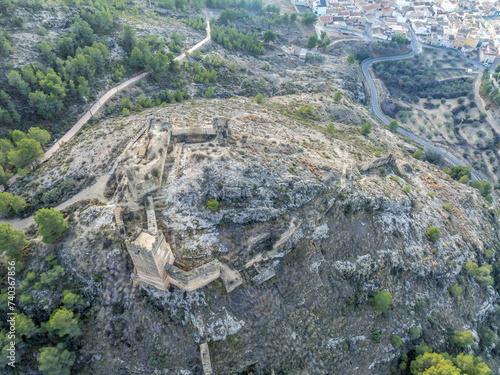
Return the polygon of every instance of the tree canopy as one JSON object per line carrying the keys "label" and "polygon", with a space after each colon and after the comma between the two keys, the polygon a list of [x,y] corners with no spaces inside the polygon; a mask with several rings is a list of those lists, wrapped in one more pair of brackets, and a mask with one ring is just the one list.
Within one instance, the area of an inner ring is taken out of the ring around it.
{"label": "tree canopy", "polygon": [[26,206],[26,201],[22,198],[14,195],[7,192],[2,192],[0,195],[0,214],[7,217],[15,213],[18,214],[23,211]]}
{"label": "tree canopy", "polygon": [[369,135],[367,134],[371,133],[372,126],[370,122],[367,122],[363,124],[360,130],[360,133],[363,135]]}
{"label": "tree canopy", "polygon": [[311,49],[315,48],[318,42],[318,38],[316,34],[314,34],[310,36],[307,41],[307,48]]}
{"label": "tree canopy", "polygon": [[15,317],[16,334],[17,334],[21,337],[29,338],[36,334],[38,332],[38,328],[32,320],[30,316],[23,314],[17,314]]}
{"label": "tree canopy", "polygon": [[426,231],[426,235],[429,240],[433,242],[437,241],[440,237],[440,230],[436,227],[434,226],[430,226]]}
{"label": "tree canopy", "polygon": [[315,14],[307,12],[302,18],[302,19],[301,23],[304,25],[310,25],[314,24],[317,20],[317,16]]}
{"label": "tree canopy", "polygon": [[76,357],[75,353],[70,352],[66,349],[64,349],[64,344],[60,343],[55,347],[48,347],[42,348],[40,352],[40,356],[37,360],[39,364],[39,369],[43,374],[48,375],[70,375],[71,371],[70,370],[71,366],[74,364]]}
{"label": "tree canopy", "polygon": [[81,331],[78,325],[78,319],[74,317],[74,313],[71,311],[64,308],[60,308],[53,313],[50,319],[46,324],[46,328],[50,335],[51,334],[57,335],[60,337],[67,336],[71,338],[81,335]]}
{"label": "tree canopy", "polygon": [[397,132],[399,126],[397,120],[391,120],[389,123],[388,127],[391,132]]}
{"label": "tree canopy", "polygon": [[269,30],[268,30],[264,32],[263,36],[263,40],[265,44],[268,44],[272,42],[276,41],[277,37],[277,36],[273,31]]}
{"label": "tree canopy", "polygon": [[5,253],[9,256],[20,260],[21,254],[21,249],[30,243],[26,240],[25,234],[21,231],[15,230],[9,222],[0,224],[0,254]]}
{"label": "tree canopy", "polygon": [[392,296],[390,292],[386,291],[379,291],[371,300],[372,303],[376,311],[380,312],[384,312],[384,313],[388,311],[392,302]]}
{"label": "tree canopy", "polygon": [[463,349],[470,345],[474,342],[473,336],[471,332],[467,330],[460,332],[454,332],[456,333],[452,335],[452,340],[454,344]]}
{"label": "tree canopy", "polygon": [[411,362],[410,371],[412,375],[492,375],[493,373],[480,357],[475,357],[469,354],[458,354],[455,358],[446,353],[437,354],[439,353],[426,352],[417,356],[417,358]]}
{"label": "tree canopy", "polygon": [[69,224],[64,219],[63,215],[58,211],[56,211],[52,208],[43,208],[38,210],[34,217],[35,222],[39,225],[39,231],[43,238],[42,241],[48,244],[50,244],[58,240],[62,235],[67,228]]}
{"label": "tree canopy", "polygon": [[16,143],[17,148],[8,152],[7,155],[10,163],[17,168],[24,168],[31,165],[40,159],[44,154],[41,146],[39,142],[33,139],[25,138]]}
{"label": "tree canopy", "polygon": [[470,180],[471,176],[471,171],[469,167],[460,165],[456,165],[449,168],[444,168],[443,171],[447,174],[454,180],[458,181],[462,181],[463,177],[467,177],[467,181]]}

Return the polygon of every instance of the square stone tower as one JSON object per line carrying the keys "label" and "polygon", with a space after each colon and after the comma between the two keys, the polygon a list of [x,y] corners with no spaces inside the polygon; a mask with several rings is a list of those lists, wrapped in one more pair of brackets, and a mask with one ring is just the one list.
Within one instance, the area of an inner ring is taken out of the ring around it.
{"label": "square stone tower", "polygon": [[154,234],[147,230],[141,229],[131,239],[126,241],[126,245],[135,267],[137,274],[142,281],[148,284],[152,285],[161,290],[166,290],[168,285],[165,267],[166,263],[173,264],[175,258],[171,249],[164,236],[161,232]]}

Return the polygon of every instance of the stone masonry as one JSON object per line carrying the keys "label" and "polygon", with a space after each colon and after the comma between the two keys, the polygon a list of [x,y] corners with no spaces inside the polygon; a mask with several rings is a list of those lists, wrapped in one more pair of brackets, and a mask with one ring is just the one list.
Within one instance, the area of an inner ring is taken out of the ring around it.
{"label": "stone masonry", "polygon": [[[124,242],[134,264],[137,275],[141,281],[153,286],[160,290],[165,290],[172,284],[186,291],[192,291],[204,286],[220,277],[229,293],[243,282],[239,272],[216,260],[212,261],[194,269],[186,271],[175,266],[175,256],[163,233],[158,230],[153,197],[154,192],[161,186],[165,163],[172,137],[177,143],[187,141],[196,141],[200,135],[203,142],[206,136],[221,138],[226,138],[230,136],[231,132],[228,118],[222,117],[213,118],[212,129],[204,130],[201,135],[191,131],[179,130],[172,130],[172,124],[156,119],[151,120],[149,129],[137,154],[128,160],[126,167],[129,190],[135,202],[144,201],[147,219],[147,230],[140,228]],[[157,174],[161,177],[157,181],[152,174]],[[157,170],[160,165],[162,170]]]}

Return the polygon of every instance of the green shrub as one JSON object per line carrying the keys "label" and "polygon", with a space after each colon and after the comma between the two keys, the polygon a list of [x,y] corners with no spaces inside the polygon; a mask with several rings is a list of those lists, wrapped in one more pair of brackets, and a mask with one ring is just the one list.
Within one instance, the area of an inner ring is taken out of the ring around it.
{"label": "green shrub", "polygon": [[122,111],[122,115],[125,116],[129,116],[130,114],[130,110],[126,108],[123,108]]}
{"label": "green shrub", "polygon": [[65,193],[67,194],[71,192],[77,185],[77,181],[73,179],[68,179],[63,181],[53,188],[47,191],[42,195],[41,200],[43,203],[47,205],[58,202]]}
{"label": "green shrub", "polygon": [[[3,191],[0,195],[0,214],[6,217],[13,215],[14,213],[17,214],[21,213],[25,208],[27,204],[24,199]],[[1,114],[1,109],[0,112]]]}
{"label": "green shrub", "polygon": [[19,290],[22,291],[24,291],[28,289],[30,285],[31,284],[27,281],[23,282],[19,287]]}
{"label": "green shrub", "polygon": [[370,300],[373,305],[376,311],[384,313],[388,311],[392,302],[392,296],[390,292],[386,291],[380,291]]}
{"label": "green shrub", "polygon": [[411,374],[425,374],[458,375],[460,374],[493,375],[493,373],[483,361],[480,357],[475,357],[469,354],[459,354],[456,358],[446,353],[424,353],[413,360],[410,365],[410,370]]}
{"label": "green shrub", "polygon": [[207,208],[208,208],[213,211],[217,211],[219,207],[219,202],[217,200],[213,199],[208,201],[207,200],[207,204],[206,202]]}
{"label": "green shrub", "polygon": [[206,92],[205,91],[204,97],[208,99],[212,98],[215,93],[215,89],[213,87],[209,87]]}
{"label": "green shrub", "polygon": [[403,192],[405,193],[409,193],[411,191],[411,187],[409,185],[405,185],[402,189]]}
{"label": "green shrub", "polygon": [[484,327],[479,330],[479,336],[481,340],[481,343],[487,347],[491,346],[494,343],[496,343],[497,339],[495,332],[493,331],[488,327]]}
{"label": "green shrub", "polygon": [[394,347],[398,347],[402,345],[402,340],[400,336],[396,335],[391,338],[391,343],[393,346]]}
{"label": "green shrub", "polygon": [[393,175],[389,177],[394,181],[398,183],[400,180],[400,179],[397,175]]}
{"label": "green shrub", "polygon": [[444,204],[443,204],[442,208],[447,211],[450,212],[451,212],[452,208],[451,202],[450,204],[449,202]]}
{"label": "green shrub", "polygon": [[60,308],[53,313],[50,319],[46,324],[46,329],[48,333],[53,335],[57,335],[61,337],[68,335],[69,338],[73,338],[81,335],[81,331],[78,325],[78,317],[74,317],[74,313],[71,311],[64,308]]}
{"label": "green shrub", "polygon": [[432,353],[433,351],[425,342],[423,343],[422,343],[415,348],[416,354],[417,356],[426,353]]}
{"label": "green shrub", "polygon": [[360,131],[361,134],[366,136],[367,135],[370,133],[371,133],[372,126],[370,122],[367,122],[363,124]]}
{"label": "green shrub", "polygon": [[70,375],[71,371],[69,370],[74,363],[76,358],[76,354],[68,351],[65,347],[64,343],[60,343],[55,347],[45,347],[40,350],[40,355],[37,359],[39,365],[38,369],[45,375]]}
{"label": "green shrub", "polygon": [[471,181],[469,184],[470,186],[475,188],[478,189],[482,197],[483,197],[490,203],[492,203],[493,199],[491,195],[492,187],[489,181],[480,181],[474,180],[476,181]]}
{"label": "green shrub", "polygon": [[131,109],[132,105],[130,98],[127,98],[125,97],[121,99],[121,105],[122,109],[124,108]]}
{"label": "green shrub", "polygon": [[25,314],[19,314],[15,316],[16,334],[20,337],[30,338],[38,332],[38,328],[32,320],[30,316]]}
{"label": "green shrub", "polygon": [[24,232],[13,229],[11,224],[8,222],[0,224],[0,255],[4,253],[8,256],[17,259],[21,259],[21,250],[30,243],[26,240]]}
{"label": "green shrub", "polygon": [[466,330],[466,331],[459,332],[455,332],[451,337],[452,342],[457,346],[460,348],[465,349],[469,346],[473,344],[474,340],[473,341],[473,336],[471,332]]}
{"label": "green shrub", "polygon": [[329,123],[327,126],[326,131],[331,134],[333,134],[335,131],[335,127],[333,123]]}
{"label": "green shrub", "polygon": [[62,302],[64,306],[65,307],[69,309],[83,305],[83,300],[81,296],[80,295],[65,291],[63,299]]}
{"label": "green shrub", "polygon": [[381,341],[382,337],[381,332],[379,331],[373,331],[371,334],[371,336],[372,340],[378,343]]}
{"label": "green shrub", "polygon": [[480,267],[479,268],[476,277],[476,281],[483,285],[492,285],[494,281],[493,276],[492,278],[491,273],[493,270],[493,266],[489,264],[486,264]]}
{"label": "green shrub", "polygon": [[49,265],[54,266],[58,264],[57,256],[52,254],[46,257],[46,260]]}
{"label": "green shrub", "polygon": [[463,294],[463,288],[457,285],[454,285],[450,287],[449,290],[450,295],[454,298],[457,298]]}
{"label": "green shrub", "polygon": [[464,268],[466,272],[469,276],[476,276],[478,273],[478,267],[477,263],[473,262],[474,261],[470,261],[465,264]]}
{"label": "green shrub", "polygon": [[389,130],[392,132],[397,132],[399,126],[397,120],[391,120],[388,126]]}
{"label": "green shrub", "polygon": [[432,198],[436,197],[435,196],[435,192],[431,191],[432,192],[429,192],[426,194]]}
{"label": "green shrub", "polygon": [[65,275],[65,271],[61,266],[57,265],[50,270],[41,274],[40,278],[40,282],[45,285],[48,285],[55,284]]}
{"label": "green shrub", "polygon": [[413,153],[413,157],[418,160],[422,160],[424,156],[424,154],[422,150],[420,149],[418,149]]}
{"label": "green shrub", "polygon": [[262,94],[258,93],[255,97],[255,99],[256,103],[261,104],[263,102],[263,98]]}
{"label": "green shrub", "polygon": [[417,327],[410,327],[409,330],[409,335],[411,340],[415,340],[417,339],[421,336],[421,332],[419,328]]}
{"label": "green shrub", "polygon": [[431,226],[427,229],[426,234],[426,235],[429,241],[435,242],[435,241],[439,240],[440,236],[440,231],[437,227],[433,226]]}
{"label": "green shrub", "polygon": [[314,111],[314,107],[312,103],[311,103],[307,105],[301,105],[298,110],[298,114],[302,117],[307,118],[315,118]]}
{"label": "green shrub", "polygon": [[405,361],[401,361],[399,365],[399,370],[401,371],[405,371],[407,369],[408,363]]}
{"label": "green shrub", "polygon": [[469,181],[471,177],[471,172],[470,168],[465,166],[459,165],[455,166],[450,167],[452,168],[444,168],[443,171],[450,176],[454,180],[462,182],[461,179],[463,177],[467,177]]}
{"label": "green shrub", "polygon": [[41,208],[43,209],[38,210],[34,217],[35,222],[39,225],[39,231],[43,238],[42,239],[43,242],[49,244],[53,243],[61,237],[68,227],[68,222],[64,218],[62,213],[53,209]]}
{"label": "green shrub", "polygon": [[27,294],[21,294],[21,296],[19,298],[20,304],[24,306],[31,304],[33,300],[31,295]]}

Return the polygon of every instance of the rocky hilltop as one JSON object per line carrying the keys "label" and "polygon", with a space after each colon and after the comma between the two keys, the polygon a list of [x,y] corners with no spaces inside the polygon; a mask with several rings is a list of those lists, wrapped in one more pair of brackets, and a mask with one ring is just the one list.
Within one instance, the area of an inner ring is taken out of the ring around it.
{"label": "rocky hilltop", "polygon": [[[81,373],[132,374],[202,374],[199,344],[207,341],[215,374],[388,374],[406,350],[425,341],[439,351],[453,350],[448,341],[449,332],[468,330],[474,333],[474,349],[498,369],[490,348],[481,347],[477,331],[495,318],[498,295],[494,288],[463,272],[464,265],[471,260],[480,265],[493,262],[498,245],[498,213],[491,209],[476,190],[451,179],[435,165],[412,158],[407,151],[416,147],[377,125],[367,137],[359,133],[360,124],[371,119],[367,111],[347,99],[334,101],[334,92],[311,95],[297,95],[266,99],[262,104],[239,98],[170,105],[127,118],[126,124],[107,120],[95,126],[101,129],[140,129],[150,117],[171,123],[173,129],[209,125],[215,116],[230,118],[231,136],[200,142],[173,142],[169,147],[162,181],[154,196],[157,224],[172,248],[178,267],[188,270],[217,259],[240,273],[244,283],[228,293],[219,279],[190,293],[173,286],[162,292],[139,281],[123,241],[134,228],[147,226],[143,202],[131,198],[126,185],[126,174],[119,166],[108,185],[108,199],[74,206],[68,210],[74,223],[56,252],[61,262],[81,285],[93,307],[76,366]],[[79,148],[92,138],[92,127],[88,127],[72,148],[67,148],[65,156],[78,166],[86,156]],[[376,312],[369,300],[382,289],[392,294],[392,305],[387,313]],[[113,214],[115,206],[122,206],[125,230],[120,233]],[[440,230],[440,238],[432,242],[425,233],[432,225]],[[32,263],[54,250],[42,244]],[[459,284],[465,293],[453,299],[448,289]],[[418,327],[423,335],[418,339],[409,338],[409,327]],[[400,336],[404,346],[391,345],[391,337]],[[133,158],[132,152],[120,162],[124,165]],[[216,200],[217,208],[206,203]]]}

